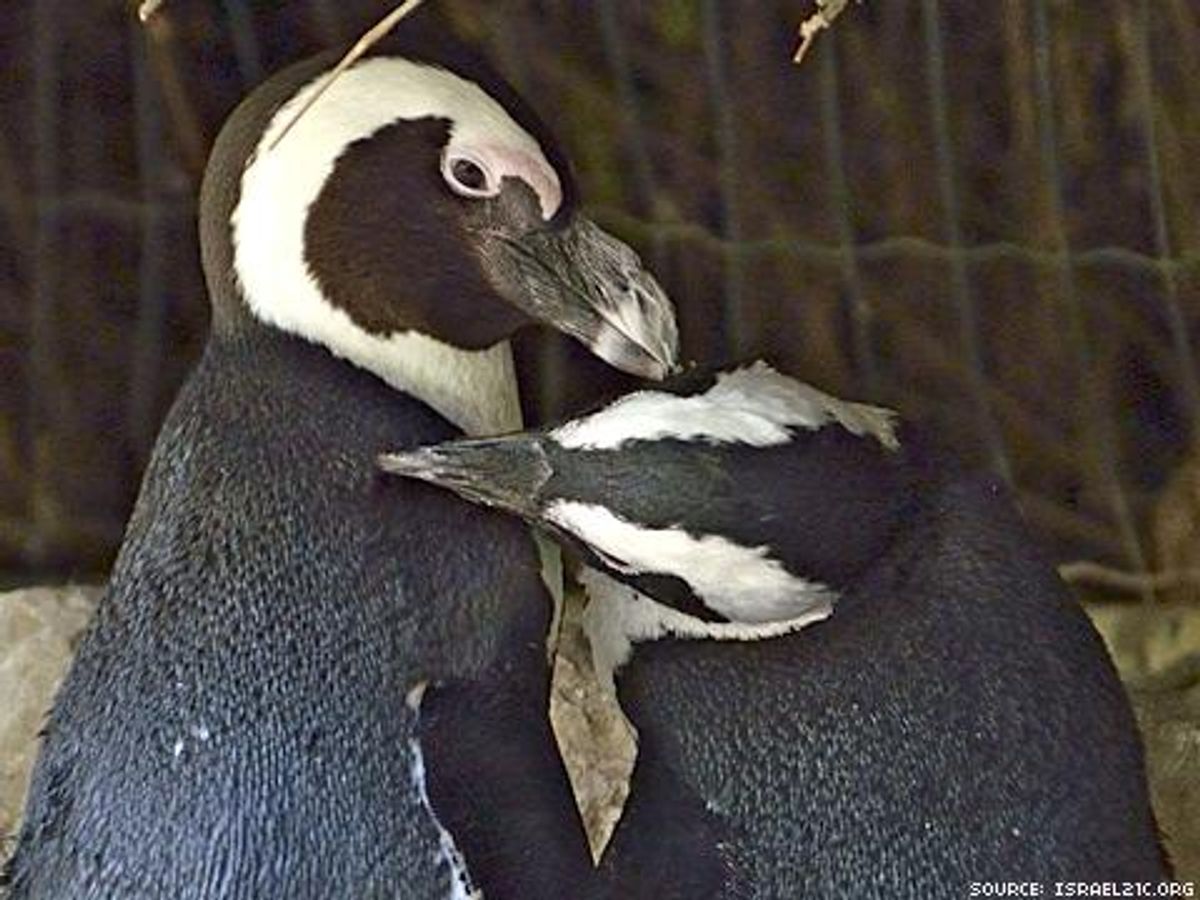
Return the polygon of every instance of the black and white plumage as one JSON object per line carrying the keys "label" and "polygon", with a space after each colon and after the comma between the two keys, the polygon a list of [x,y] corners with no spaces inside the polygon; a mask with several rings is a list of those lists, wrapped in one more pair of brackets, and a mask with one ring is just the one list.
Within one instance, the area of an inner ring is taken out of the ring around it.
{"label": "black and white plumage", "polygon": [[628,249],[580,217],[568,168],[543,126],[484,66],[423,36],[390,40],[346,72],[276,145],[282,127],[336,60],[332,54],[304,62],[267,81],[232,114],[212,153],[201,201],[202,250],[214,313],[210,342],[163,426],[106,593],[59,694],[47,726],[15,854],[5,873],[9,898],[189,898],[562,897],[584,884],[591,870],[587,845],[548,723],[545,641],[550,605],[526,528],[422,485],[380,477],[373,464],[378,451],[520,425],[508,336],[525,323],[541,320],[573,334],[619,365],[654,377],[674,365],[675,329],[669,302]]}
{"label": "black and white plumage", "polygon": [[993,479],[960,471],[924,448],[884,410],[836,401],[760,364],[709,379],[640,392],[553,430],[425,448],[383,458],[384,468],[450,488],[465,497],[517,513],[581,547],[592,566],[582,577],[590,596],[585,621],[600,670],[615,668],[619,702],[638,732],[638,757],[625,810],[603,862],[614,883],[658,897],[959,897],[972,881],[1020,879],[1155,880],[1166,873],[1147,794],[1141,752],[1129,705],[1099,637],[1034,545],[1010,499]]}
{"label": "black and white plumage", "polygon": [[[700,628],[703,635],[734,638],[781,633],[823,618],[831,612],[835,583],[844,583],[875,558],[904,511],[892,501],[909,493],[919,473],[899,449],[898,425],[888,409],[840,401],[760,364],[726,373],[693,373],[657,388],[626,395],[605,407],[547,431],[465,441],[385,455],[382,467],[452,488],[471,500],[517,513],[580,546],[594,563],[659,602],[630,607],[627,627],[646,630],[646,638],[670,630]],[[841,535],[853,528],[857,539],[849,546]]]}

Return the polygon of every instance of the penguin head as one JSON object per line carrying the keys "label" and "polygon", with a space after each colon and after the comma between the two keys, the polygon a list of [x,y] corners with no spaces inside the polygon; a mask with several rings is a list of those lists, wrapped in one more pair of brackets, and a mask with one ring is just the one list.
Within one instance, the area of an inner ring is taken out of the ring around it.
{"label": "penguin head", "polygon": [[545,127],[504,82],[459,49],[393,41],[383,43],[335,79],[301,116],[297,114],[324,85],[337,59],[329,53],[286,68],[253,92],[229,118],[212,151],[201,196],[201,238],[217,333],[265,325],[306,338],[395,384],[397,356],[438,366],[440,350],[485,351],[528,323],[544,322],[578,339],[615,367],[656,380],[674,368],[678,341],[672,305],[633,251],[582,216],[569,166]]}
{"label": "penguin head", "polygon": [[755,623],[783,622],[825,607],[886,543],[911,491],[912,471],[899,446],[893,414],[880,408],[841,401],[761,364],[639,391],[553,429],[480,440],[458,441],[382,457],[383,469],[441,485],[470,500],[512,512],[553,531],[584,554],[592,564],[677,609],[704,620]]}

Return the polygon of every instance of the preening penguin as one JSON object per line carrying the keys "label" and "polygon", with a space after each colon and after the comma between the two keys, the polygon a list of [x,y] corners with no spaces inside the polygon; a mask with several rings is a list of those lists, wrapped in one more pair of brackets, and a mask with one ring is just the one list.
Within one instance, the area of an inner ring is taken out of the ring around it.
{"label": "preening penguin", "polygon": [[995,481],[952,468],[883,410],[836,401],[762,365],[637,393],[558,428],[495,440],[464,441],[385,457],[383,466],[536,521],[582,549],[593,567],[582,578],[590,596],[585,623],[600,667],[615,667],[619,700],[638,733],[638,756],[626,808],[602,862],[615,890],[656,897],[960,897],[972,880],[1156,880],[1167,873],[1147,795],[1141,751],[1129,705],[1099,638],[1035,547],[1011,501]]}
{"label": "preening penguin", "polygon": [[420,484],[379,477],[373,462],[379,450],[520,426],[508,336],[527,322],[544,321],[577,337],[616,365],[656,378],[674,365],[675,327],[669,302],[631,251],[580,217],[569,170],[549,135],[519,100],[480,64],[423,41],[418,48],[393,38],[341,76],[280,141],[276,138],[336,59],[331,55],[301,63],[264,83],[232,115],[213,150],[200,203],[203,258],[214,312],[210,342],[163,427],[106,594],[55,702],[36,769],[18,846],[6,872],[10,898],[183,898],[562,897],[575,892],[591,872],[587,847],[546,718],[548,675],[543,647],[550,609],[525,527]]}
{"label": "preening penguin", "polygon": [[[632,393],[597,411],[547,431],[454,442],[383,456],[382,468],[448,487],[478,503],[504,509],[547,527],[579,547],[593,563],[655,598],[659,616],[667,605],[686,618],[673,618],[679,627],[704,627],[706,634],[736,637],[748,633],[724,626],[761,626],[774,633],[826,616],[837,593],[829,585],[846,581],[877,556],[903,512],[894,501],[911,493],[921,470],[899,449],[898,426],[890,410],[837,400],[760,363],[727,373],[691,373],[652,390]],[[854,529],[858,539],[849,546],[840,535]]]}

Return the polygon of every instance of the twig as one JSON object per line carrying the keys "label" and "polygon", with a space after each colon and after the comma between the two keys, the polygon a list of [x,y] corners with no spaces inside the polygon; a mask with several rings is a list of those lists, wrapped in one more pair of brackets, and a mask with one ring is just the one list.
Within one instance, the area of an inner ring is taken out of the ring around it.
{"label": "twig", "polygon": [[1074,584],[1085,584],[1124,592],[1144,594],[1187,585],[1200,585],[1200,569],[1180,569],[1157,572],[1129,572],[1113,568],[1096,562],[1083,560],[1063,564],[1058,567],[1058,573],[1064,581]]}
{"label": "twig", "polygon": [[799,33],[801,40],[793,58],[794,63],[801,64],[816,36],[820,31],[830,28],[835,20],[844,10],[850,0],[815,0],[818,10],[802,23],[799,28]]}
{"label": "twig", "polygon": [[138,17],[142,23],[147,23],[159,10],[166,0],[143,0],[138,7]]}
{"label": "twig", "polygon": [[299,109],[274,140],[268,149],[273,150],[303,116],[332,85],[335,80],[375,44],[384,37],[402,20],[422,4],[425,0],[404,0],[406,1],[389,13],[363,35],[350,50],[326,76],[316,90]]}

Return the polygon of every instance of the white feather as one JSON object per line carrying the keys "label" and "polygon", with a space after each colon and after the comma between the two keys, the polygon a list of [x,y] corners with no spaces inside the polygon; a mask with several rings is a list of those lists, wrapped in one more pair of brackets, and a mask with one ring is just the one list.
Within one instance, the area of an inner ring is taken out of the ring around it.
{"label": "white feather", "polygon": [[679,528],[654,529],[628,522],[602,506],[555,499],[544,512],[546,520],[575,535],[618,565],[624,571],[635,574],[652,573],[671,575],[683,579],[706,606],[733,622],[758,623],[791,619],[828,602],[836,595],[822,584],[804,580],[787,571],[779,561],[770,557],[767,547],[744,547],[716,534],[694,537]]}
{"label": "white feather", "polygon": [[666,638],[729,641],[755,641],[792,633],[826,618],[832,613],[832,598],[824,598],[800,615],[785,620],[754,624],[742,622],[714,623],[689,616],[646,597],[633,588],[595,569],[585,567],[580,574],[580,581],[590,598],[582,617],[582,624],[592,650],[593,665],[599,682],[610,691],[615,690],[614,673],[630,659],[634,644]]}
{"label": "white feather", "polygon": [[782,375],[761,361],[750,366],[719,375],[714,386],[701,395],[681,396],[655,391],[643,391],[627,395],[601,411],[569,423],[551,432],[551,437],[567,449],[615,449],[632,440],[697,440],[715,443],[735,443],[761,447],[787,443],[794,428],[817,429],[834,422],[856,435],[873,437],[889,450],[898,448],[893,412],[882,408],[839,400],[795,379]]}
{"label": "white feather", "polygon": [[[414,738],[410,742],[410,751],[412,760],[411,779],[421,801],[437,829],[439,840],[438,862],[448,867],[450,882],[448,896],[449,900],[482,900],[484,894],[474,886],[464,859],[452,835],[447,831],[438,818],[429,799],[426,784],[426,773],[422,750],[418,741]],[[406,694],[406,701],[411,708],[418,712],[426,685],[422,681]]]}

